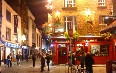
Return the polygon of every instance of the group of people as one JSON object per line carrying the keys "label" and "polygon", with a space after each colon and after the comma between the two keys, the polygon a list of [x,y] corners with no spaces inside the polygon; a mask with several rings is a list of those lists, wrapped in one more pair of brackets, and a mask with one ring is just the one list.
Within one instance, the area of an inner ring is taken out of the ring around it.
{"label": "group of people", "polygon": [[[41,59],[41,71],[42,73],[44,71],[45,63],[48,67],[48,72],[50,69],[49,68],[49,64],[51,59],[49,54],[47,53],[48,54],[44,53],[36,55],[37,54],[33,53],[32,58],[33,63],[33,67],[35,67],[35,63],[37,56]],[[8,67],[12,67],[12,57],[11,53],[7,56],[8,64],[7,62]],[[20,66],[21,55],[17,54],[16,56],[17,66]]]}
{"label": "group of people", "polygon": [[[72,55],[72,64],[75,65],[76,65],[76,61],[77,59],[80,63],[81,67],[81,71],[84,71],[84,65],[86,67],[86,71],[90,73],[93,73],[93,70],[92,65],[94,64],[94,60],[90,53],[89,52],[85,53],[83,50],[79,55],[76,55],[74,52]],[[69,61],[70,61],[70,60],[69,59]]]}
{"label": "group of people", "polygon": [[[50,59],[50,55],[47,53],[48,54],[44,53],[40,54],[40,52],[38,55],[41,60],[41,72],[45,71],[44,70],[45,65],[45,61],[48,67],[48,72],[50,70],[49,67]],[[32,56],[33,63],[33,67],[35,67],[36,56],[35,52]]]}
{"label": "group of people", "polygon": [[42,53],[42,55],[40,55],[41,61],[41,71],[42,73],[44,71],[45,63],[46,60],[46,63],[48,67],[48,72],[50,70],[49,67],[50,59],[50,55],[47,53],[48,54]]}
{"label": "group of people", "polygon": [[[12,67],[12,57],[11,52],[7,57],[7,63],[8,67]],[[20,66],[21,55],[17,54],[16,57],[17,62],[17,66]]]}

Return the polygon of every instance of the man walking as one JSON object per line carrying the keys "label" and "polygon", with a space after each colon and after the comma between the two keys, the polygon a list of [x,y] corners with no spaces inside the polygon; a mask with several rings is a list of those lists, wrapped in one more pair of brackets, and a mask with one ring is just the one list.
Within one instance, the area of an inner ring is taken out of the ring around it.
{"label": "man walking", "polygon": [[44,70],[45,62],[45,58],[43,53],[41,56],[41,72],[45,71]]}
{"label": "man walking", "polygon": [[17,62],[17,66],[20,66],[20,55],[18,53],[16,56]]}
{"label": "man walking", "polygon": [[33,67],[35,67],[35,63],[36,59],[35,52],[32,56],[33,63]]}
{"label": "man walking", "polygon": [[47,54],[45,60],[46,58],[46,62],[48,67],[48,72],[49,70],[49,66],[50,60],[50,56],[51,55]]}
{"label": "man walking", "polygon": [[8,68],[9,66],[12,67],[12,61],[11,63],[12,59],[11,53],[7,56],[8,62]]}
{"label": "man walking", "polygon": [[90,53],[88,52],[85,57],[85,61],[86,71],[90,72],[88,73],[93,73],[93,69],[92,65],[94,64],[94,60]]}

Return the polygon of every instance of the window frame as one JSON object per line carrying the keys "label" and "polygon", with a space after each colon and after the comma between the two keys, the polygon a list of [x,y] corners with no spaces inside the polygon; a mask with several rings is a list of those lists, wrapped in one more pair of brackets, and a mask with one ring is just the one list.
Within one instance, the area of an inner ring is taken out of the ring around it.
{"label": "window frame", "polygon": [[[64,29],[67,33],[68,29],[75,29],[73,28],[74,26],[76,31],[77,29],[76,30],[77,26],[76,21],[76,16],[70,16],[64,16]],[[70,17],[71,17],[71,21],[70,18]],[[70,26],[72,27],[67,27]],[[68,19],[69,17],[69,21]],[[68,26],[68,24],[69,24],[69,25]]]}
{"label": "window frame", "polygon": [[106,6],[106,0],[98,0],[98,5],[99,7],[103,7]]}
{"label": "window frame", "polygon": [[11,41],[11,29],[7,27],[6,28],[6,40]]}
{"label": "window frame", "polygon": [[75,1],[76,0],[64,0],[64,7],[75,7],[75,3],[76,5]]}
{"label": "window frame", "polygon": [[6,20],[9,22],[11,22],[11,12],[10,11],[6,9]]}

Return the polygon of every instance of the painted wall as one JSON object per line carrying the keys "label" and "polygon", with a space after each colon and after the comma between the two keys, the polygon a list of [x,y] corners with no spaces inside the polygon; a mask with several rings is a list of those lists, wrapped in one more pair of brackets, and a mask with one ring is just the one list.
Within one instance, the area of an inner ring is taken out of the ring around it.
{"label": "painted wall", "polygon": [[[38,51],[39,52],[43,51],[42,50],[42,35],[41,31],[36,28],[36,48]],[[38,39],[37,40],[37,38],[38,38]],[[38,42],[38,43],[37,44],[37,42]]]}

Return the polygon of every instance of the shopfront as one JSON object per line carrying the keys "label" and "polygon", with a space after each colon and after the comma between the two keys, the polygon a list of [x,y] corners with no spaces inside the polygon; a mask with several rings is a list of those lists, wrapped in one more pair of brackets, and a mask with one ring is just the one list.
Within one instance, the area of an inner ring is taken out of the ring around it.
{"label": "shopfront", "polygon": [[87,36],[89,37],[85,37],[81,38],[83,37],[80,38],[82,42],[76,42],[76,48],[75,46],[76,50],[77,51],[81,51],[79,52],[84,51],[85,53],[90,52],[93,57],[95,61],[95,64],[106,64],[106,61],[109,60],[113,59],[114,54],[112,53],[114,53],[113,48],[113,44],[111,40],[107,40],[109,41],[103,39],[103,38],[99,36],[98,38],[98,36],[96,37],[92,36],[94,37],[90,36],[91,37]]}
{"label": "shopfront", "polygon": [[16,54],[18,54],[16,53],[21,54],[22,50],[21,52],[21,48],[20,44],[8,42],[4,41],[3,45],[4,43],[4,45],[1,51],[1,56],[2,58],[1,59],[3,63],[6,63],[7,61],[7,57],[11,52],[12,57],[12,61],[14,61],[15,63],[16,59]]}
{"label": "shopfront", "polygon": [[[95,64],[106,64],[106,61],[109,60],[113,60],[116,53],[113,47],[113,42],[110,40],[106,41],[108,40],[105,40],[101,37],[89,37],[91,38],[87,37],[87,39],[85,36],[84,38],[79,38],[82,40],[80,41],[72,42],[73,44],[68,43],[70,42],[61,42],[63,43],[56,41],[57,42],[52,42],[51,45],[53,45],[49,48],[52,50],[52,60],[54,63],[55,64],[64,64],[68,62],[68,55],[70,51],[75,52],[77,53],[75,54],[79,54],[75,56],[77,56],[82,53],[80,52],[82,51],[86,52],[84,53],[90,52],[92,55],[95,61]],[[71,48],[70,46],[71,44]]]}

